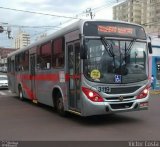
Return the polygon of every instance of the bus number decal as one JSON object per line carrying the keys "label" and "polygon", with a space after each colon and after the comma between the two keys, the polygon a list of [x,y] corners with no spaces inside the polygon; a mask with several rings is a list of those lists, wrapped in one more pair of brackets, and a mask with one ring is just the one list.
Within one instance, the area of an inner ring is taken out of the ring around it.
{"label": "bus number decal", "polygon": [[102,86],[98,86],[97,89],[99,92],[110,93],[110,91],[111,91],[109,87]]}

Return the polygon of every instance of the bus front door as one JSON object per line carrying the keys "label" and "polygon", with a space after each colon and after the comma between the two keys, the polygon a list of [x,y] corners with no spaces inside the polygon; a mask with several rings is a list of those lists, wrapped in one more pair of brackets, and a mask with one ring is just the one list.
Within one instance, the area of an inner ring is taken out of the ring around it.
{"label": "bus front door", "polygon": [[36,99],[36,92],[35,79],[35,70],[36,66],[35,61],[35,55],[33,54],[31,55],[30,56],[30,68],[31,82],[30,84],[31,88],[31,99],[34,100]]}
{"label": "bus front door", "polygon": [[80,79],[81,75],[80,74],[80,43],[78,42],[71,42],[73,43],[68,43],[67,45],[68,61],[68,68],[67,66],[68,74],[68,81],[69,79],[68,86],[68,97],[69,109],[74,111],[81,112],[81,105],[79,104],[81,104],[80,100],[81,102],[80,95],[80,82],[81,84]]}

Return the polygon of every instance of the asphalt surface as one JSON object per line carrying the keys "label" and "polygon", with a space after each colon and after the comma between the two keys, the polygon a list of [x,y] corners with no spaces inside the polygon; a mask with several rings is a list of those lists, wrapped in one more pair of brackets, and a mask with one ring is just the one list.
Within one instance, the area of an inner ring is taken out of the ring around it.
{"label": "asphalt surface", "polygon": [[160,118],[160,95],[151,95],[149,110],[132,112],[120,113],[113,115],[100,116],[85,118],[73,115],[69,115],[64,118],[60,116],[49,107],[41,105],[39,106],[28,101],[21,101],[9,91],[0,89],[0,140],[6,140],[29,141],[115,141],[138,140],[160,140],[160,124],[159,126]]}

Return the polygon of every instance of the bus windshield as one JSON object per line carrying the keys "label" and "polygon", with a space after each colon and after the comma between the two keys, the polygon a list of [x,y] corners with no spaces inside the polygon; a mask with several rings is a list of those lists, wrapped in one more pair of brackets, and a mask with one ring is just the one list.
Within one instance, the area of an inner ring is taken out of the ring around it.
{"label": "bus windshield", "polygon": [[147,51],[146,46],[147,46],[146,42],[141,42],[134,40],[119,40],[111,39],[99,38],[97,39],[86,39],[85,42],[87,57],[84,61],[84,74],[85,76],[88,80],[98,82],[110,84],[117,83],[115,80],[115,76],[117,75],[121,77],[121,79],[118,83],[125,83],[123,84],[130,83],[139,82],[145,80],[147,80],[147,70],[148,70],[146,65],[147,61]]}

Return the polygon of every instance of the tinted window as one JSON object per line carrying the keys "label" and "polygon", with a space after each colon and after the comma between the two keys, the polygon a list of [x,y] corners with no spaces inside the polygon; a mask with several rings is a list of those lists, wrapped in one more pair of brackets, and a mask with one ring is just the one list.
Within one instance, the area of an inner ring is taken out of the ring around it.
{"label": "tinted window", "polygon": [[7,60],[7,67],[9,73],[11,70],[11,59],[9,57]]}
{"label": "tinted window", "polygon": [[37,50],[38,59],[37,60],[38,68],[41,69],[50,69],[51,65],[50,67],[51,63],[51,42],[49,42],[43,45],[39,48]]}
{"label": "tinted window", "polygon": [[63,67],[64,65],[64,39],[63,38],[59,38],[59,39],[54,40],[53,45],[53,54],[52,59],[53,67],[58,68],[59,67]]}

